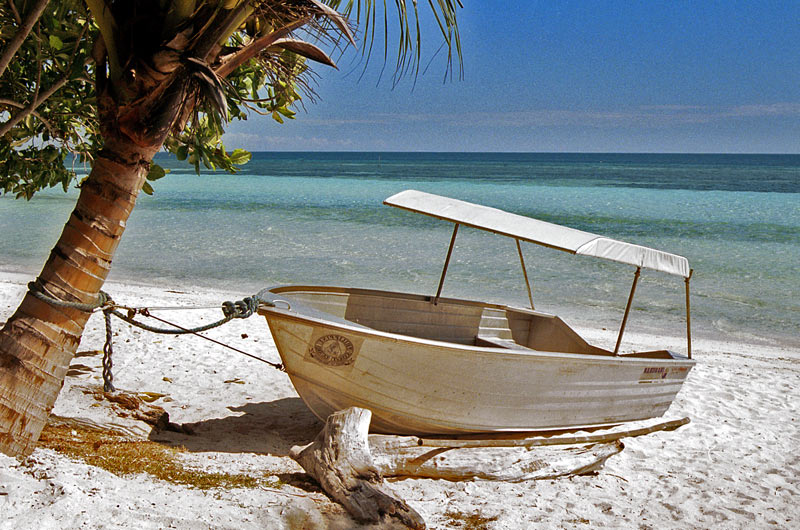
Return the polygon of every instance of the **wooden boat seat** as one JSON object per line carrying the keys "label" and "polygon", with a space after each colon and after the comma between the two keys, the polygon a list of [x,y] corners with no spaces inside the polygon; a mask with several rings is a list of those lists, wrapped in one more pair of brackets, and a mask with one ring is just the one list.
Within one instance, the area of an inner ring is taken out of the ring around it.
{"label": "wooden boat seat", "polygon": [[479,335],[475,337],[475,346],[492,347],[498,347],[506,349],[511,349],[535,351],[533,349],[520,345],[511,339],[507,339],[494,336],[483,336]]}

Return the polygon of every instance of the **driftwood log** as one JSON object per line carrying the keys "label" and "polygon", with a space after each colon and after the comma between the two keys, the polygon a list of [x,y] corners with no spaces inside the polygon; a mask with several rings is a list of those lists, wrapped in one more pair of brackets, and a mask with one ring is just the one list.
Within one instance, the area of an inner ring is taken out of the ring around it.
{"label": "driftwood log", "polygon": [[406,441],[399,441],[380,435],[372,435],[369,444],[374,464],[384,477],[409,477],[443,479],[453,481],[478,479],[510,482],[514,483],[532,480],[550,479],[565,476],[591,473],[601,468],[607,459],[623,450],[624,445],[619,441],[577,446],[552,446],[531,448],[527,447],[482,447],[473,445],[465,448],[419,446],[412,437]]}
{"label": "driftwood log", "polygon": [[341,503],[356,520],[373,523],[395,520],[410,528],[424,528],[425,524],[421,516],[396,495],[383,481],[383,477],[408,477],[462,480],[478,479],[517,482],[591,473],[602,467],[606,460],[624,449],[621,438],[646,434],[662,430],[673,430],[689,422],[688,418],[612,428],[599,433],[534,436],[508,434],[503,435],[466,436],[455,439],[422,438],[409,436],[367,435],[372,413],[368,410],[354,407],[332,414],[313,443],[292,448],[290,454],[323,488],[333,499]]}
{"label": "driftwood log", "polygon": [[303,447],[293,447],[290,454],[322,487],[333,499],[342,504],[357,521],[369,523],[390,522],[385,519],[394,519],[408,528],[421,529],[426,527],[423,518],[394,493],[382,479],[381,474],[372,462],[367,435],[372,413],[368,409],[350,408],[331,414],[328,418],[324,427],[313,443]]}

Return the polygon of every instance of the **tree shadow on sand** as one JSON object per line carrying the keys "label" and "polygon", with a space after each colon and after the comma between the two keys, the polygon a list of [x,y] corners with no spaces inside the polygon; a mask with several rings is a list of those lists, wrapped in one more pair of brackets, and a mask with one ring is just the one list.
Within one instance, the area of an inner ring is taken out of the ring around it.
{"label": "tree shadow on sand", "polygon": [[166,430],[151,433],[149,437],[152,441],[182,446],[188,451],[198,452],[258,453],[279,456],[287,456],[291,447],[295,445],[304,445],[312,441],[323,427],[323,423],[314,416],[300,398],[284,398],[269,402],[253,403],[229,408],[234,415],[181,425],[183,432],[177,432]]}

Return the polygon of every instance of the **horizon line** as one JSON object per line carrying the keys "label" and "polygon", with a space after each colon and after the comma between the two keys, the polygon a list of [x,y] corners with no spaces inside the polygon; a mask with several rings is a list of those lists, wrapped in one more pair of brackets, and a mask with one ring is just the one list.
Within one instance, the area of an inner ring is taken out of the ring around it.
{"label": "horizon line", "polygon": [[[739,155],[746,156],[800,156],[800,151],[792,153],[788,152],[711,152],[647,151],[447,151],[425,150],[328,150],[324,149],[316,150],[258,150],[244,149],[251,153],[330,153],[353,154],[366,154],[370,153],[379,154],[387,153],[392,154],[531,154],[554,155],[584,155],[588,154],[605,155],[694,155],[735,156]],[[156,155],[175,155],[164,151],[159,151]]]}

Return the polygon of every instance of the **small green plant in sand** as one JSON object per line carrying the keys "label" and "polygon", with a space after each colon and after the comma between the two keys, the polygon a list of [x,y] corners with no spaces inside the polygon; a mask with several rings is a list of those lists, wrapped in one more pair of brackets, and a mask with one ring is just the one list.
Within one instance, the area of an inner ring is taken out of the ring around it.
{"label": "small green plant in sand", "polygon": [[43,431],[39,443],[40,447],[48,448],[106,470],[120,476],[142,473],[146,473],[158,479],[203,490],[215,488],[252,488],[263,486],[275,488],[282,484],[273,477],[259,478],[243,474],[211,473],[184,467],[179,460],[179,454],[186,449],[167,446],[155,442],[143,440],[129,440],[114,434],[78,426],[59,426],[47,425]]}
{"label": "small green plant in sand", "polygon": [[482,516],[480,513],[467,514],[453,511],[447,511],[444,515],[449,518],[447,525],[450,527],[465,530],[488,530],[489,528],[488,524],[497,520],[499,516],[489,517]]}

